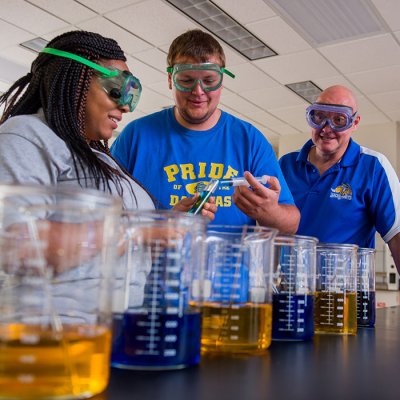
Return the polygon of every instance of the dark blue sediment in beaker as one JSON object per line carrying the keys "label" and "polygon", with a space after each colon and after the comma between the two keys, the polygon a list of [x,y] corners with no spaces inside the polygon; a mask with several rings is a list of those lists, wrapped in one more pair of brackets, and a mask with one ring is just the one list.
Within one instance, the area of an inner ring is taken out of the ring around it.
{"label": "dark blue sediment in beaker", "polygon": [[375,327],[376,309],[376,296],[375,291],[357,291],[357,327]]}
{"label": "dark blue sediment in beaker", "polygon": [[199,363],[200,359],[201,335],[201,313],[196,311],[183,314],[181,317],[165,313],[149,314],[132,313],[114,314],[113,321],[113,339],[111,361],[112,367],[132,369],[170,369],[181,368]]}
{"label": "dark blue sediment in beaker", "polygon": [[272,340],[286,340],[290,341],[305,340],[311,340],[314,334],[314,295],[304,295],[278,294],[273,293],[272,327]]}

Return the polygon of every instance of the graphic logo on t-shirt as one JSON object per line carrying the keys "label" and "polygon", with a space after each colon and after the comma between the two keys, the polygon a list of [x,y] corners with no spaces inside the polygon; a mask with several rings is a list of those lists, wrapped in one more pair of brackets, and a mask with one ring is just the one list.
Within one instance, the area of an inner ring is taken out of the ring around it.
{"label": "graphic logo on t-shirt", "polygon": [[[229,179],[238,175],[238,170],[229,165],[221,163],[208,162],[199,162],[196,164],[191,163],[173,164],[168,165],[163,168],[168,182],[171,186],[170,193],[169,205],[174,206],[183,198],[194,195],[198,192],[202,192],[210,181],[216,179],[220,180]],[[232,197],[233,188],[228,186],[219,186],[214,196],[215,204],[220,207],[232,207]]]}
{"label": "graphic logo on t-shirt", "polygon": [[352,190],[350,184],[344,183],[343,183],[335,188],[331,188],[331,192],[330,197],[333,198],[340,200],[344,199],[345,200],[352,200]]}

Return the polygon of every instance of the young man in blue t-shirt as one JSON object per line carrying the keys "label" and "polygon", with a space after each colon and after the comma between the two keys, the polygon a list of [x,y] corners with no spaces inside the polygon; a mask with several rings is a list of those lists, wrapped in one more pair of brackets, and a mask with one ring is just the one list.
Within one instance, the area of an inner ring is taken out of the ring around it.
{"label": "young man in blue t-shirt", "polygon": [[399,179],[386,157],[379,153],[359,145],[351,139],[351,133],[358,128],[360,121],[356,99],[350,90],[342,86],[332,86],[322,92],[315,103],[308,107],[306,115],[308,122],[312,129],[312,138],[298,151],[284,155],[280,160],[281,167],[296,203],[301,213],[301,217],[298,234],[314,236],[323,242],[350,243],[369,248],[375,247],[375,231],[379,232],[384,241],[388,243],[398,270],[400,271],[400,190]]}
{"label": "young man in blue t-shirt", "polygon": [[[171,44],[167,59],[168,84],[174,98],[175,106],[131,122],[121,133],[111,148],[112,155],[164,206],[171,209],[180,199],[194,194],[214,179],[222,180],[245,176],[249,186],[234,187],[220,184],[214,194],[215,202],[218,207],[214,223],[232,225],[257,224],[273,227],[288,233],[294,233],[298,226],[299,214],[281,171],[272,148],[260,131],[250,124],[235,117],[218,108],[222,90],[223,75],[234,77],[225,67],[225,55],[219,43],[208,33],[195,29],[178,36]],[[253,177],[269,175],[266,187]]]}

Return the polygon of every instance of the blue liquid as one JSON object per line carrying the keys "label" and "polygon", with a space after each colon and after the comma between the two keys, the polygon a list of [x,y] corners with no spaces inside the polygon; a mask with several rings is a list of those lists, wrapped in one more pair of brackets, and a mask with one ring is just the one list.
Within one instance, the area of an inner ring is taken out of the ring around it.
{"label": "blue liquid", "polygon": [[375,292],[361,291],[357,291],[357,326],[362,327],[374,327],[375,325],[376,310],[375,301]]}
{"label": "blue liquid", "polygon": [[132,369],[172,369],[181,368],[199,363],[200,359],[201,335],[201,315],[198,311],[185,314],[181,317],[165,313],[147,314],[132,313],[114,314],[113,323],[113,339],[111,361],[112,367]]}
{"label": "blue liquid", "polygon": [[314,334],[314,296],[310,295],[300,295],[278,294],[273,293],[272,328],[272,340],[311,340]]}

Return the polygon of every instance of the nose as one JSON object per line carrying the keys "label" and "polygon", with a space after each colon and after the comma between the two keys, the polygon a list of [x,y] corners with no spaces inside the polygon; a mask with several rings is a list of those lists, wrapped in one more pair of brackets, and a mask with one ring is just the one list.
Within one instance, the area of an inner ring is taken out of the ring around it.
{"label": "nose", "polygon": [[123,113],[128,113],[130,110],[129,106],[127,105],[119,105],[119,110]]}
{"label": "nose", "polygon": [[192,93],[195,94],[203,94],[204,92],[204,91],[201,85],[201,81],[199,80],[197,80],[195,85],[192,90]]}

